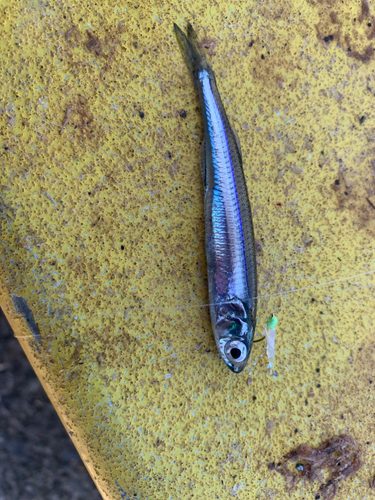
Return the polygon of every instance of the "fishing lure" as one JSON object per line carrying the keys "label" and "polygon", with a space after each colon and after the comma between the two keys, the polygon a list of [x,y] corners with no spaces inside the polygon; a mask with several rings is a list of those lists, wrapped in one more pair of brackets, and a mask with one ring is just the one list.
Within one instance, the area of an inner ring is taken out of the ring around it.
{"label": "fishing lure", "polygon": [[204,130],[204,137],[200,152],[200,163],[205,195],[205,211],[206,251],[208,275],[211,323],[219,353],[229,368],[236,373],[241,372],[246,365],[253,343],[256,320],[257,294],[257,281],[255,243],[250,204],[242,166],[242,154],[239,140],[227,117],[218,91],[214,74],[199,43],[197,36],[190,23],[187,28],[186,36],[175,23],[174,28],[181,49],[193,78],[200,99]]}
{"label": "fishing lure", "polygon": [[275,329],[277,322],[277,317],[272,313],[267,319],[267,326],[264,327],[264,335],[266,339],[267,343],[267,356],[269,361],[268,368],[272,374],[272,368],[274,363],[275,355],[275,349],[276,329]]}

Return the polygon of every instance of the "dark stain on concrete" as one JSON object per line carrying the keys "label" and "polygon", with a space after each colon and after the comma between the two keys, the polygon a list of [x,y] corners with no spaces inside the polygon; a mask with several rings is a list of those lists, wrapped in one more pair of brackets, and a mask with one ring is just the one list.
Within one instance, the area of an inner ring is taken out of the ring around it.
{"label": "dark stain on concrete", "polygon": [[37,323],[36,322],[32,311],[28,305],[26,300],[22,297],[16,296],[18,295],[13,294],[12,298],[13,304],[17,312],[23,316],[34,338],[37,343],[41,344],[42,341],[40,331]]}
{"label": "dark stain on concrete", "polygon": [[311,482],[316,481],[321,482],[320,487],[315,496],[316,499],[327,500],[332,500],[336,494],[338,483],[357,472],[361,466],[361,452],[355,440],[349,435],[342,434],[328,439],[315,448],[305,444],[300,445],[299,447],[286,454],[280,462],[276,464],[274,462],[268,465],[269,470],[282,474],[285,478],[290,492],[294,489],[301,479],[306,479]]}
{"label": "dark stain on concrete", "polygon": [[[358,17],[354,19],[349,33],[347,31],[348,27],[344,28],[343,21],[335,11],[329,11],[325,3],[332,6],[334,2],[318,1],[317,5],[320,10],[320,22],[315,26],[318,38],[323,44],[325,48],[329,48],[331,43],[335,42],[337,46],[346,52],[347,56],[353,58],[366,64],[374,59],[374,50],[371,44],[364,48],[363,43],[364,39],[372,40],[375,36],[375,17],[371,15],[368,0],[362,0],[361,7],[361,13]],[[362,22],[366,20],[366,26]]]}

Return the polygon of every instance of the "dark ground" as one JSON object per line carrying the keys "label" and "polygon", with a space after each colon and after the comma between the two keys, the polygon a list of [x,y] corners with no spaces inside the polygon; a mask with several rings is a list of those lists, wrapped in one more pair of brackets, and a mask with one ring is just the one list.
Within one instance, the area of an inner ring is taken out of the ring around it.
{"label": "dark ground", "polygon": [[0,500],[101,500],[99,494],[49,400],[0,309]]}

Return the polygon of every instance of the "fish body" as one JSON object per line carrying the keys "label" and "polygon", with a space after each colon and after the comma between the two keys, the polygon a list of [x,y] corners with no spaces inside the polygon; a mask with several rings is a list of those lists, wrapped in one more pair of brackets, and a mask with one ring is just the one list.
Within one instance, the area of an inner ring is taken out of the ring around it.
{"label": "fish body", "polygon": [[242,154],[237,134],[231,126],[226,114],[217,88],[215,76],[198,41],[196,33],[189,23],[186,36],[176,24],[174,27],[179,43],[199,94],[204,128],[204,139],[201,147],[200,160],[205,197],[204,201],[205,215],[206,249],[211,321],[216,342],[220,355],[230,369],[236,373],[241,372],[247,363],[253,342],[256,320],[257,275],[256,269],[255,243],[250,204],[242,164]]}

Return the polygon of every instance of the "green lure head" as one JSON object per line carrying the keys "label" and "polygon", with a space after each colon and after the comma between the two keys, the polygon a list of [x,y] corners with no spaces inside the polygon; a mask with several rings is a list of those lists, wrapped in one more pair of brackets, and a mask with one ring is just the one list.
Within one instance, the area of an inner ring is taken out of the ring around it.
{"label": "green lure head", "polygon": [[270,330],[271,329],[275,328],[276,325],[278,320],[277,321],[277,317],[273,314],[271,314],[267,319],[267,326]]}

